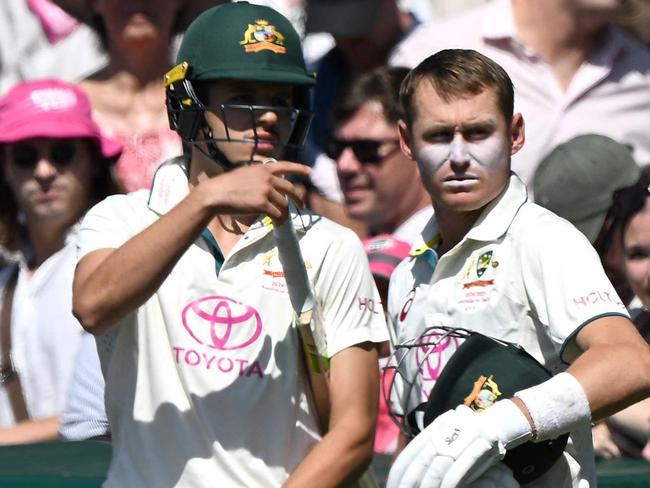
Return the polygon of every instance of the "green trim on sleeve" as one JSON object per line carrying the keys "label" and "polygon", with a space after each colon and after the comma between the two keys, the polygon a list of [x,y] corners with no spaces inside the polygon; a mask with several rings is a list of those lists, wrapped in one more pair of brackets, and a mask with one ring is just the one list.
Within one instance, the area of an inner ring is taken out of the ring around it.
{"label": "green trim on sleeve", "polygon": [[621,316],[629,319],[629,316],[623,313],[613,312],[609,312],[594,316],[581,324],[566,338],[561,347],[559,355],[561,360],[566,364],[569,365],[570,363],[564,359],[564,355],[567,349],[573,345],[575,346],[574,339],[581,330],[592,322],[598,319],[610,316]]}

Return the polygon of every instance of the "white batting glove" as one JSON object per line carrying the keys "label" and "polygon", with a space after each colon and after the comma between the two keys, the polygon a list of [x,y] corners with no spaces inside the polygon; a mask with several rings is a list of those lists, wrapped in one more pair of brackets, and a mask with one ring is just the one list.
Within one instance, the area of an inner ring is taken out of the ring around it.
{"label": "white batting glove", "polygon": [[467,484],[461,484],[462,488],[520,488],[520,485],[514,477],[512,472],[506,465],[501,462],[499,462],[491,467],[476,480]]}
{"label": "white batting glove", "polygon": [[462,405],[439,416],[407,445],[392,466],[387,483],[387,488],[455,488],[474,481],[504,457],[506,450],[526,442],[533,436],[529,422],[519,408],[511,400],[502,400],[480,413]]}

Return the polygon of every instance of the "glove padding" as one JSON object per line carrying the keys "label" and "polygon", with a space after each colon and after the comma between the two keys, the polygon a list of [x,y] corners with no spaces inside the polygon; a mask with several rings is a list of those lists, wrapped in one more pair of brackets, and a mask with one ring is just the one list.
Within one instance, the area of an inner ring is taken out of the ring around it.
{"label": "glove padding", "polygon": [[386,488],[454,488],[473,482],[505,456],[506,450],[529,440],[532,436],[531,428],[525,416],[511,400],[501,400],[480,414],[463,405],[448,411],[437,418],[409,443],[400,454],[390,470]]}
{"label": "glove padding", "polygon": [[491,467],[482,475],[474,481],[467,484],[459,485],[463,488],[520,488],[520,485],[514,477],[512,471],[504,464],[500,462]]}

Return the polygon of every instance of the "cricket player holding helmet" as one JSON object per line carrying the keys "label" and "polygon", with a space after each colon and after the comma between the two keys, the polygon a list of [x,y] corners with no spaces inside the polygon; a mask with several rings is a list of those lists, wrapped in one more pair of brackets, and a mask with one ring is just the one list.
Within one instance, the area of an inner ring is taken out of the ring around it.
{"label": "cricket player holding helmet", "polygon": [[[603,270],[596,252],[580,232],[552,213],[528,201],[525,185],[511,170],[511,157],[525,144],[523,115],[513,112],[513,86],[507,74],[497,63],[475,51],[456,49],[436,52],[411,71],[402,85],[400,96],[406,116],[400,124],[401,149],[418,163],[423,183],[432,198],[434,216],[422,232],[422,241],[415,246],[411,257],[400,264],[391,278],[388,303],[389,315],[399,344],[419,337],[426,328],[441,326],[461,328],[521,346],[555,376],[544,382],[515,392],[480,412],[463,404],[438,416],[403,449],[394,464],[388,479],[388,488],[450,488],[480,482],[484,473],[490,473],[508,451],[529,441],[542,442],[571,433],[564,453],[549,470],[527,485],[536,487],[573,488],[596,485],[590,424],[650,394],[650,349],[637,332]],[[431,367],[427,388],[417,392],[423,401],[442,368]],[[493,486],[512,486],[513,474],[500,472],[504,477]],[[437,356],[444,362],[457,344],[453,344]]]}

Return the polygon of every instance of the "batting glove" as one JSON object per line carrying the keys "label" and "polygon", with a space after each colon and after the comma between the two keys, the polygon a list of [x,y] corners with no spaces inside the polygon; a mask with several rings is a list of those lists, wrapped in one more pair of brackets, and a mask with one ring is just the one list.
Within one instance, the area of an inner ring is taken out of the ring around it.
{"label": "batting glove", "polygon": [[511,400],[502,400],[480,413],[462,405],[439,416],[407,445],[392,466],[387,483],[387,488],[455,488],[474,481],[504,457],[506,450],[517,446],[531,439],[532,433],[528,420],[517,406]]}
{"label": "batting glove", "polygon": [[462,488],[520,488],[520,485],[514,477],[512,471],[504,464],[500,462],[491,467],[482,475],[474,481],[467,484],[461,484]]}

